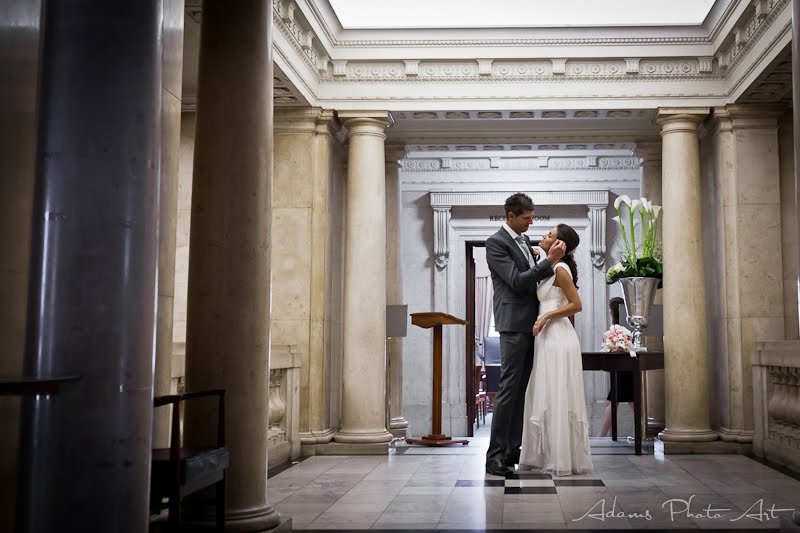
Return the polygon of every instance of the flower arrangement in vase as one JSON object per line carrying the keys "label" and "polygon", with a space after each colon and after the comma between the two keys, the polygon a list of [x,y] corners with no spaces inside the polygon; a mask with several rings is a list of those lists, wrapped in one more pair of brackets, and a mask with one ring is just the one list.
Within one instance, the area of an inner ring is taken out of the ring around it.
{"label": "flower arrangement in vase", "polygon": [[622,278],[635,277],[648,277],[661,279],[663,275],[663,264],[661,258],[661,244],[658,234],[658,222],[661,206],[653,204],[644,197],[632,201],[628,196],[622,195],[615,200],[614,207],[618,215],[612,219],[620,225],[624,248],[621,254],[621,261],[609,268],[606,274],[607,283],[611,284]]}

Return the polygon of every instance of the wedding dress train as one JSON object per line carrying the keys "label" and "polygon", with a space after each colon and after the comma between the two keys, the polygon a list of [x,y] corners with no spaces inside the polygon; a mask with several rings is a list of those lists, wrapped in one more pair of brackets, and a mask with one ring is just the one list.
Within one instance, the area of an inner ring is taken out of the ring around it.
{"label": "wedding dress train", "polygon": [[[521,467],[537,468],[558,475],[565,475],[585,473],[593,470],[588,435],[588,423],[584,393],[581,347],[575,330],[567,317],[549,321],[536,338],[534,364],[526,392],[524,410],[524,423],[520,462]],[[554,285],[555,275],[541,283],[536,292],[540,301],[540,315],[569,303],[562,290]],[[558,263],[553,269],[562,268],[569,272],[569,267],[564,263]]]}

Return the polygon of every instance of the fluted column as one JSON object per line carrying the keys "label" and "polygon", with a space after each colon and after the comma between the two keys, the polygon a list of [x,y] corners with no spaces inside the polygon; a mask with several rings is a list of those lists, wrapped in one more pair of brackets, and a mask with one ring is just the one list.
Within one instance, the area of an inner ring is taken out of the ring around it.
{"label": "fluted column", "polygon": [[82,0],[71,2],[48,2],[43,12],[38,91],[38,130],[25,359],[25,373],[30,377],[80,375],[79,381],[63,385],[58,395],[27,396],[24,401],[22,451],[23,485],[19,493],[19,532],[80,531],[141,532],[147,530],[151,454],[154,336],[158,225],[162,1],[144,0],[130,3]]}
{"label": "fluted column", "polygon": [[[186,347],[186,391],[216,388],[226,388],[226,445],[230,452],[226,492],[226,531],[262,531],[277,526],[281,518],[267,502],[267,437],[269,381],[271,208],[272,180],[272,1],[204,2],[200,50],[194,169],[193,174]],[[208,445],[215,435],[217,416],[215,403],[196,401],[186,404],[185,426],[187,446]],[[206,509],[186,509],[187,522],[207,523],[213,520],[213,505]]]}
{"label": "fluted column", "polygon": [[661,129],[663,148],[663,204],[664,307],[666,426],[659,436],[665,444],[665,451],[671,451],[670,442],[702,442],[715,440],[718,436],[710,429],[709,412],[708,358],[704,264],[703,224],[700,196],[700,165],[698,127],[708,114],[707,108],[660,109],[658,119]]}
{"label": "fluted column", "polygon": [[345,236],[344,307],[342,375],[343,379],[341,427],[334,437],[335,442],[358,444],[384,444],[393,438],[385,426],[385,380],[386,358],[385,312],[386,296],[386,229],[384,131],[390,119],[388,113],[347,111],[338,113],[349,133],[349,141]]}
{"label": "fluted column", "polygon": [[[642,172],[641,183],[641,195],[656,205],[662,205],[662,142],[638,142],[635,147],[635,155],[641,159]],[[646,373],[647,423],[647,429],[656,432],[664,428],[664,370],[655,370]],[[663,349],[663,340],[650,337],[645,340],[652,349]],[[655,304],[663,304],[663,291],[657,291]],[[658,224],[659,235],[663,235],[663,219],[659,219]]]}
{"label": "fluted column", "polygon": [[[403,298],[401,246],[402,202],[399,174],[399,162],[406,154],[405,146],[389,145],[385,149],[386,193],[386,237],[387,305],[402,304]],[[396,437],[405,437],[409,422],[402,416],[403,350],[403,337],[393,337],[389,339],[387,356],[388,366],[388,402],[389,418],[388,429]]]}

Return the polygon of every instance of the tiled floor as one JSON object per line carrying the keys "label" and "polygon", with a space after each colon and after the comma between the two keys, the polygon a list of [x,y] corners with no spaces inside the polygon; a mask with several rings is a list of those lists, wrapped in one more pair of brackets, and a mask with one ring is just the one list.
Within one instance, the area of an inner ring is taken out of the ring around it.
{"label": "tiled floor", "polygon": [[533,472],[521,472],[508,479],[485,474],[484,465],[488,437],[478,436],[467,445],[437,448],[398,445],[390,456],[312,456],[269,478],[269,500],[282,515],[291,515],[294,529],[540,529],[750,529],[779,528],[779,517],[792,514],[778,510],[800,508],[800,481],[746,457],[730,455],[639,456],[616,453],[631,450],[627,445],[616,445],[608,439],[593,439],[595,474],[560,478]]}

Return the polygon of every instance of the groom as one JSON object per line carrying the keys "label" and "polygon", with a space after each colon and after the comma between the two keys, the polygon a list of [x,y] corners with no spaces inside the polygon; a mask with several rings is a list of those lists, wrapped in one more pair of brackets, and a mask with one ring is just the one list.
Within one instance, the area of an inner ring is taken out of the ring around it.
{"label": "groom", "polygon": [[495,399],[490,444],[487,452],[486,473],[502,476],[510,474],[519,459],[523,425],[523,412],[526,389],[533,364],[534,340],[532,329],[538,314],[539,302],[536,294],[537,282],[554,275],[552,268],[564,255],[566,247],[559,239],[552,245],[546,259],[537,262],[534,258],[529,240],[524,234],[532,222],[534,206],[530,197],[522,193],[516,193],[508,198],[505,203],[506,221],[501,229],[486,240],[486,256],[492,279],[494,291],[493,303],[495,328],[500,333],[501,371],[499,389]]}

